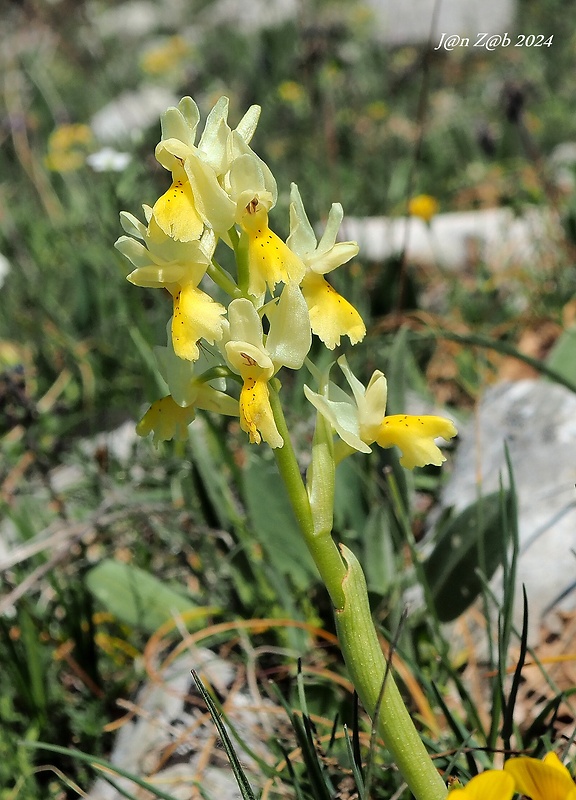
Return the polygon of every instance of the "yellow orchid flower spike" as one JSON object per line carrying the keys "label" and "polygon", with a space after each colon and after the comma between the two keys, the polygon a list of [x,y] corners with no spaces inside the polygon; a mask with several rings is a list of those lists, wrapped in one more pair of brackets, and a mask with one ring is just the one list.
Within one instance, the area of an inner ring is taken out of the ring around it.
{"label": "yellow orchid flower spike", "polygon": [[516,786],[516,791],[534,800],[576,800],[576,786],[568,770],[554,752],[548,752],[543,760],[527,757],[521,757],[510,759],[505,763],[504,770],[514,779]]}

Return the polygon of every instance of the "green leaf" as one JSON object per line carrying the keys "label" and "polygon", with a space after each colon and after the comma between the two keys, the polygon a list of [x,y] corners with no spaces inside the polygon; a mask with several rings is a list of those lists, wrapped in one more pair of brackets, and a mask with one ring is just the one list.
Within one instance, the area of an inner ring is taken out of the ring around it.
{"label": "green leaf", "polygon": [[366,523],[367,511],[367,505],[365,495],[366,478],[362,471],[362,462],[353,458],[349,458],[341,462],[336,469],[334,501],[334,526],[339,531],[351,529],[358,533],[362,531]]}
{"label": "green leaf", "polygon": [[214,723],[217,729],[224,749],[228,757],[233,772],[242,795],[243,800],[256,800],[256,797],[251,788],[250,784],[239,759],[225,725],[221,717],[219,710],[209,693],[204,686],[197,672],[192,670],[192,676],[195,682],[197,688],[204,700]]}
{"label": "green leaf", "polygon": [[554,345],[547,358],[546,363],[548,367],[572,383],[576,385],[576,361],[574,358],[574,354],[576,346],[576,325],[564,331]]}
{"label": "green leaf", "polygon": [[88,589],[106,609],[120,621],[152,633],[165,622],[177,615],[186,613],[186,623],[200,620],[203,625],[205,616],[219,612],[217,608],[197,606],[192,599],[176,591],[154,576],[137,567],[110,559],[105,559],[86,574],[86,584]]}
{"label": "green leaf", "polygon": [[367,584],[369,591],[377,593],[381,596],[385,596],[393,585],[398,576],[397,571],[397,563],[391,531],[392,522],[390,509],[384,505],[379,505],[372,508],[366,521],[364,528],[362,540],[364,545],[364,552],[363,561]]}
{"label": "green leaf", "polygon": [[438,618],[442,622],[448,622],[459,616],[479,595],[486,581],[490,579],[504,558],[508,542],[506,517],[510,515],[512,508],[512,497],[510,492],[503,491],[494,493],[481,498],[456,516],[449,519],[423,569]]}
{"label": "green leaf", "polygon": [[432,397],[425,380],[419,368],[411,348],[411,333],[407,327],[402,327],[394,337],[385,371],[388,384],[387,415],[405,413],[408,391],[412,390],[428,400]]}
{"label": "green leaf", "polygon": [[300,590],[307,590],[313,580],[317,580],[318,575],[293,513],[286,490],[274,463],[251,453],[244,473],[243,494],[253,532],[265,552],[266,559],[278,573],[289,576],[295,587]]}

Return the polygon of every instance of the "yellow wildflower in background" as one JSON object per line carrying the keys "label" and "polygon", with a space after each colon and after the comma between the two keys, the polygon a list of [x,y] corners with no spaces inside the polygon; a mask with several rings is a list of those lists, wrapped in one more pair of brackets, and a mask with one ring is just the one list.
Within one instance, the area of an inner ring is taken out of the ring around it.
{"label": "yellow wildflower in background", "polygon": [[291,104],[298,104],[305,98],[306,94],[304,87],[300,84],[294,81],[283,81],[278,87],[278,96],[285,102]]}
{"label": "yellow wildflower in background", "polygon": [[59,127],[53,131],[48,140],[48,152],[45,158],[45,165],[50,171],[65,172],[74,171],[82,167],[93,142],[93,135],[89,126],[82,124],[67,124]]}
{"label": "yellow wildflower in background", "polygon": [[155,75],[161,75],[181,68],[185,63],[189,55],[190,48],[185,39],[179,35],[175,35],[160,42],[155,43],[146,50],[142,56],[140,62],[141,69],[148,74]]}
{"label": "yellow wildflower in background", "polygon": [[429,223],[434,216],[438,213],[439,207],[438,201],[432,196],[425,194],[420,194],[410,199],[408,206],[408,213],[412,216],[416,216]]}
{"label": "yellow wildflower in background", "polygon": [[388,108],[383,101],[374,101],[366,106],[366,112],[370,119],[376,121],[380,121],[384,119],[388,114]]}

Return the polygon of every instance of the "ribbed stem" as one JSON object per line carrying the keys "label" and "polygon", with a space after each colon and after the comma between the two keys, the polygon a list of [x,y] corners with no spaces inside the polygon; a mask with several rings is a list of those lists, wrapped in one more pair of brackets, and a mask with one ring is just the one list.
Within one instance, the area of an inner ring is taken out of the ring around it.
{"label": "ribbed stem", "polygon": [[366,583],[361,566],[351,551],[341,545],[342,555],[348,566],[347,574],[343,582],[343,586],[346,602],[344,609],[335,611],[336,624],[340,645],[349,674],[361,701],[369,715],[373,718],[377,713],[376,728],[382,737],[406,783],[417,800],[443,800],[447,794],[447,789],[424,746],[401,696],[390,669],[387,670],[386,660],[376,633],[369,606]]}

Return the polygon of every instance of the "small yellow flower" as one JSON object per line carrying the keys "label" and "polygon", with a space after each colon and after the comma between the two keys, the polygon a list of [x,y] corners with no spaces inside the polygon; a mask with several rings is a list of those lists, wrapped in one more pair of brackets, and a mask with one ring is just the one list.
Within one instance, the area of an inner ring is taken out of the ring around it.
{"label": "small yellow flower", "polygon": [[50,170],[60,172],[68,172],[76,170],[83,166],[93,140],[92,132],[89,126],[82,124],[70,124],[58,127],[50,136],[48,142],[48,152],[45,158],[45,165]]}
{"label": "small yellow flower", "polygon": [[534,800],[576,800],[576,786],[568,770],[553,751],[547,754],[542,761],[534,758],[522,757],[510,759],[505,763],[504,770],[514,779],[516,786],[516,791]]}
{"label": "small yellow flower", "polygon": [[143,71],[153,75],[164,74],[180,68],[183,64],[188,56],[189,52],[189,46],[182,36],[176,35],[153,45],[143,54],[140,64]]}
{"label": "small yellow flower", "polygon": [[[282,447],[284,442],[276,427],[270,404],[267,372],[259,367],[250,368],[248,360],[247,365],[241,372],[244,383],[240,395],[240,426],[249,436],[250,443],[260,444],[263,438],[272,448]],[[243,353],[244,359],[250,359],[249,355]]]}
{"label": "small yellow flower", "polygon": [[446,459],[435,443],[436,438],[450,439],[457,434],[455,426],[450,420],[437,416],[392,415],[384,417],[380,424],[379,430],[375,439],[376,443],[383,448],[398,447],[403,454],[400,460],[400,464],[408,469],[429,464],[440,466]]}
{"label": "small yellow flower", "polygon": [[228,314],[230,325],[223,348],[228,362],[234,371],[240,375],[243,381],[240,397],[240,424],[242,429],[249,434],[250,442],[258,444],[264,439],[272,448],[283,447],[284,441],[276,426],[270,401],[268,382],[283,365],[291,369],[300,369],[311,346],[311,337],[306,304],[296,284],[288,284],[283,289],[277,304],[269,303],[265,312],[268,318],[268,335],[264,334],[261,317],[250,301],[244,298],[235,299],[229,304]]}
{"label": "small yellow flower", "polygon": [[178,357],[191,361],[198,360],[200,353],[198,341],[204,339],[211,344],[221,339],[225,325],[224,316],[227,309],[197,287],[205,274],[212,255],[215,240],[208,230],[201,240],[184,241],[171,238],[161,228],[151,209],[146,205],[145,212],[149,223],[147,227],[131,214],[122,212],[121,221],[125,231],[133,236],[121,236],[114,245],[137,267],[126,277],[131,283],[142,287],[167,289],[173,298],[172,340],[175,353]]}
{"label": "small yellow flower", "polygon": [[173,295],[173,302],[172,339],[175,352],[180,358],[192,361],[197,360],[200,354],[198,344],[199,339],[204,339],[212,344],[222,336],[224,307],[191,283],[182,283],[167,287]]}
{"label": "small yellow flower", "polygon": [[230,330],[230,339],[225,345],[226,357],[231,366],[242,377],[243,383],[240,395],[240,427],[248,434],[251,443],[260,444],[263,438],[272,448],[283,447],[284,441],[276,426],[269,398],[268,382],[275,372],[274,364],[264,345],[262,323],[256,310],[251,302],[242,298],[231,302],[229,308]]}
{"label": "small yellow flower", "polygon": [[333,288],[323,276],[311,271],[302,280],[302,291],[307,303],[312,330],[324,343],[328,349],[333,349],[340,344],[341,335],[345,334],[349,337],[351,344],[356,344],[364,338],[366,331],[365,325],[358,311],[342,296]]}
{"label": "small yellow flower", "polygon": [[439,208],[439,204],[435,197],[425,194],[420,194],[410,199],[408,206],[408,213],[412,216],[416,216],[429,223],[438,212]]}
{"label": "small yellow flower", "polygon": [[287,103],[293,104],[297,104],[303,100],[305,96],[305,91],[302,85],[294,81],[283,81],[278,87],[278,94],[281,100]]}
{"label": "small yellow flower", "polygon": [[515,790],[514,780],[505,772],[498,770],[487,770],[471,779],[464,787],[452,789],[449,793],[448,800],[511,800]]}

